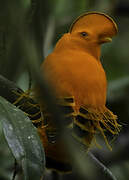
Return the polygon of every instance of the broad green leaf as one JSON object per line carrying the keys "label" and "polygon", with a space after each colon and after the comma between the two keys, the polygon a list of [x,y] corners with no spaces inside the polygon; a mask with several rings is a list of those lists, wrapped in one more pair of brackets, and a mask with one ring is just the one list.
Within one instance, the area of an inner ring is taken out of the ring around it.
{"label": "broad green leaf", "polygon": [[41,143],[40,139],[35,128],[33,126],[30,120],[21,110],[17,108],[6,100],[4,98],[0,97],[0,121],[2,122],[2,126],[4,133],[5,137],[12,152],[14,156],[18,162],[22,167],[24,175],[24,179],[27,180],[40,180],[44,173],[45,165],[45,157],[43,147]]}

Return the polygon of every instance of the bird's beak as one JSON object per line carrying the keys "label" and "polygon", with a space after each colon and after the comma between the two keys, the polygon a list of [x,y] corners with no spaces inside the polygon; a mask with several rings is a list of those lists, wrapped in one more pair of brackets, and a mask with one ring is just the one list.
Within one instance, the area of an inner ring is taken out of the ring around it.
{"label": "bird's beak", "polygon": [[103,37],[100,41],[101,43],[112,42],[112,38],[110,37]]}

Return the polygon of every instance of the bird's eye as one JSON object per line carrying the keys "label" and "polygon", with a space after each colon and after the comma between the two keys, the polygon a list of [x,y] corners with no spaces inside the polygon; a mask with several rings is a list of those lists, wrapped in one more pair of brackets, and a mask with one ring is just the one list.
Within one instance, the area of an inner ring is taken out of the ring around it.
{"label": "bird's eye", "polygon": [[81,32],[80,34],[84,37],[88,35],[86,32]]}

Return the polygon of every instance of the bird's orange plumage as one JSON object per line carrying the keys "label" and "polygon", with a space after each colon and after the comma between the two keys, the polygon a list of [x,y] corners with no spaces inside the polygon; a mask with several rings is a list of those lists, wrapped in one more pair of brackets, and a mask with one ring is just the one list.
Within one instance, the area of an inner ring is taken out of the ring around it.
{"label": "bird's orange plumage", "polygon": [[[72,38],[70,33],[66,34],[65,34],[57,44],[55,49],[52,54],[51,54],[47,57],[42,65],[42,69],[43,73],[46,73],[47,78],[54,87],[54,90],[56,90],[57,96],[65,97],[66,96],[74,96],[75,100],[76,107],[78,108],[82,105],[96,108],[97,107],[101,107],[105,105],[106,97],[106,80],[105,73],[99,60],[97,60],[90,54],[84,49],[84,47],[79,46],[79,42],[74,44],[74,40]],[[83,37],[78,37],[80,38],[79,40],[81,44],[81,38]]]}
{"label": "bird's orange plumage", "polygon": [[[112,20],[107,16],[103,14],[99,13],[90,13],[80,17],[73,25],[69,33],[64,34],[62,38],[58,42],[53,52],[46,58],[41,67],[42,71],[46,74],[47,78],[53,86],[55,91],[57,92],[57,96],[74,96],[76,104],[80,105],[93,107],[98,108],[105,106],[106,96],[106,76],[100,61],[100,49],[102,43],[106,42],[106,38],[111,37],[115,35],[117,31],[116,26]],[[82,37],[81,32],[89,33],[86,37]]]}
{"label": "bird's orange plumage", "polygon": [[[111,41],[111,38],[116,35],[117,31],[117,27],[114,21],[108,16],[102,13],[93,12],[91,13],[85,14],[79,17],[72,25],[69,32],[63,35],[57,43],[55,48],[51,54],[44,61],[41,66],[41,70],[43,74],[51,85],[56,94],[57,98],[69,97],[73,97],[74,101],[73,110],[74,108],[75,120],[72,122],[81,129],[90,133],[86,136],[88,137],[83,137],[82,143],[89,146],[97,128],[103,135],[105,137],[103,129],[101,126],[102,123],[108,131],[114,134],[118,131],[118,125],[116,121],[116,116],[110,111],[105,107],[106,99],[107,82],[105,73],[100,61],[101,50],[101,46],[103,43]],[[64,149],[60,141],[53,144],[49,142],[47,137],[45,128],[38,128],[44,145],[45,151],[47,156],[56,160],[60,162],[68,162],[68,159]],[[79,116],[85,119],[87,121],[83,123],[76,119]],[[83,111],[87,111],[87,114],[82,114],[84,113],[79,109],[83,107]],[[55,128],[51,126],[50,129]]]}

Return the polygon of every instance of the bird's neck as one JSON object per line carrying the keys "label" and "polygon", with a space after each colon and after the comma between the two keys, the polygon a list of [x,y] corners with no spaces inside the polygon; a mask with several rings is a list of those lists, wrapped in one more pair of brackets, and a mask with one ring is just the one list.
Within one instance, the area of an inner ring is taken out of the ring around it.
{"label": "bird's neck", "polygon": [[73,50],[73,52],[78,52],[78,51],[82,52],[86,53],[85,52],[95,57],[95,59],[100,60],[101,50],[101,49],[100,45],[95,42],[86,43],[84,42],[85,43],[80,42],[75,39],[73,39],[71,40],[67,34],[65,35],[60,39],[56,45],[55,50],[56,51],[61,52],[59,53],[66,51]]}
{"label": "bird's neck", "polygon": [[85,46],[86,52],[95,57],[95,59],[100,60],[101,53],[101,49],[100,45],[99,45],[95,43],[93,44],[87,44],[86,48]]}

